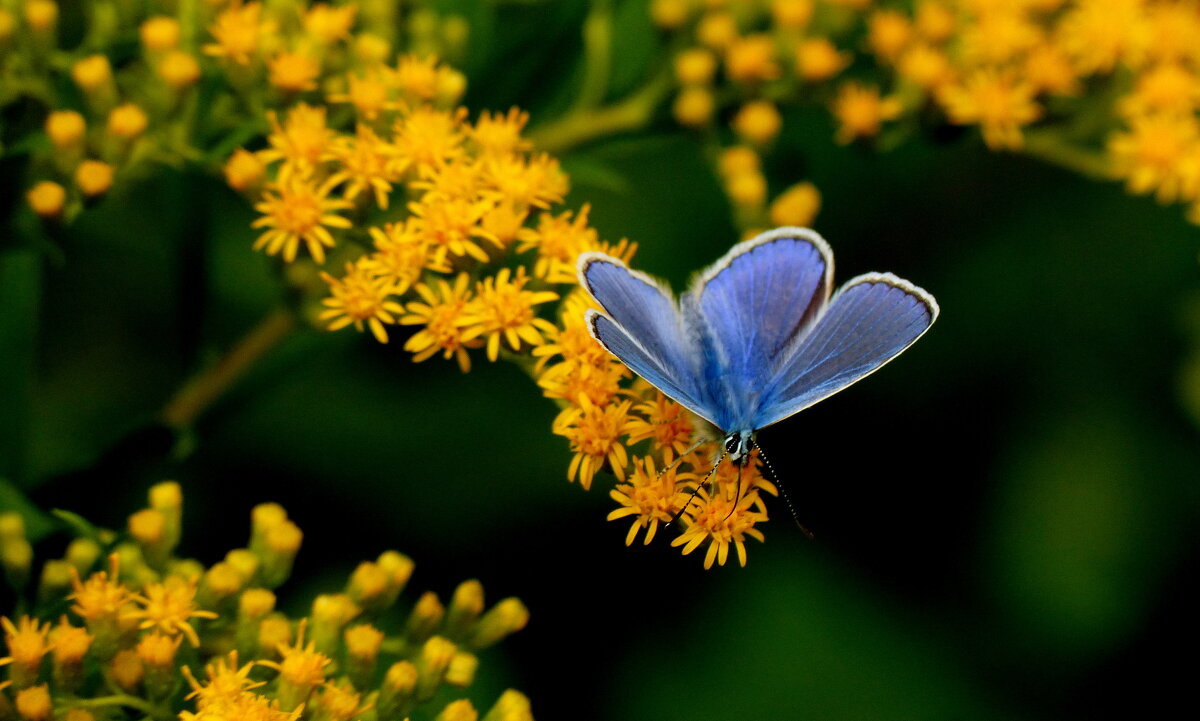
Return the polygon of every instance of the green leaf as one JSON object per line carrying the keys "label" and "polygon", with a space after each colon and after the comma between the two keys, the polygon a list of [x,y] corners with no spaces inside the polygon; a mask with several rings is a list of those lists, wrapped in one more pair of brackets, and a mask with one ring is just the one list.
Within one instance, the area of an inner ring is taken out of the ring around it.
{"label": "green leaf", "polygon": [[44,512],[29,500],[17,487],[7,480],[0,478],[0,512],[15,512],[20,514],[25,522],[26,536],[31,542],[35,542],[52,531],[55,525],[52,519]]}

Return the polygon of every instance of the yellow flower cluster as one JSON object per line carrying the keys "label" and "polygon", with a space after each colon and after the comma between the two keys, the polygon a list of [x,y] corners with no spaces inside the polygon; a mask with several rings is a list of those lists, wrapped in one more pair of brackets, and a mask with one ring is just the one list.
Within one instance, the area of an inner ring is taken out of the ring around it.
{"label": "yellow flower cluster", "polygon": [[[21,143],[31,157],[27,200],[33,212],[46,219],[70,219],[91,201],[107,194],[114,185],[145,173],[151,163],[209,165],[237,140],[252,135],[265,112],[318,92],[324,80],[391,55],[393,43],[401,39],[429,54],[445,47],[428,36],[463,36],[462,22],[450,16],[443,22],[428,10],[413,7],[413,14],[423,18],[405,38],[398,38],[399,7],[377,2],[361,18],[365,27],[351,34],[360,17],[357,3],[282,3],[236,0],[179,3],[159,0],[114,6],[107,2],[87,10],[87,38],[74,49],[57,46],[74,28],[60,29],[59,4],[54,0],[26,0],[0,4],[0,107],[33,101],[43,116],[42,133]],[[458,95],[465,81],[453,70],[429,77],[427,66],[418,62],[401,81],[424,92]],[[342,94],[367,114],[379,85],[369,76],[355,77]],[[253,182],[257,168],[244,162],[228,170],[241,176],[234,184]],[[358,148],[351,143],[343,151],[352,155]],[[306,189],[289,187],[286,193],[304,193]]]}
{"label": "yellow flower cluster", "polygon": [[[479,663],[478,652],[525,626],[529,614],[517,598],[504,599],[486,610],[482,586],[473,580],[459,584],[446,605],[432,592],[420,597],[400,624],[387,620],[413,571],[413,561],[392,550],[357,566],[342,591],[318,596],[305,616],[293,620],[277,609],[276,587],[287,579],[303,535],[278,504],[264,504],[252,509],[250,542],[209,567],[173,553],[179,541],[182,498],[178,484],[166,482],[151,488],[149,507],[130,516],[125,534],[98,529],[70,543],[63,558],[45,561],[37,588],[38,605],[59,620],[42,622],[34,615],[0,619],[9,655],[0,659],[8,678],[0,684],[0,709],[7,719],[80,721],[144,717],[190,721],[249,719],[257,721],[386,721],[406,718],[412,711],[441,719],[531,721],[529,700],[517,691],[507,690],[486,714],[480,714],[466,699],[446,700],[472,684]],[[25,538],[19,515],[2,515],[3,545],[10,546]]]}
{"label": "yellow flower cluster", "polygon": [[[836,124],[835,139],[841,143],[872,139],[889,130],[893,142],[920,125],[941,122],[978,127],[988,148],[1025,152],[1098,176],[1125,179],[1130,193],[1154,193],[1161,202],[1188,202],[1192,221],[1200,223],[1200,126],[1196,114],[1200,88],[1200,8],[1189,0],[920,0],[896,3],[842,0],[729,0],[725,2],[653,0],[650,16],[659,26],[687,39],[686,47],[675,55],[675,116],[682,125],[707,129],[720,116],[720,100],[735,105],[730,123],[738,154],[767,151],[783,126],[779,108],[810,101],[828,106]],[[766,183],[748,162],[738,176],[721,173],[744,228],[757,224],[767,192]],[[790,189],[779,195],[770,210],[777,224],[816,206]],[[1037,139],[1028,143],[1027,128],[1037,122]],[[852,65],[854,78],[841,79]]]}

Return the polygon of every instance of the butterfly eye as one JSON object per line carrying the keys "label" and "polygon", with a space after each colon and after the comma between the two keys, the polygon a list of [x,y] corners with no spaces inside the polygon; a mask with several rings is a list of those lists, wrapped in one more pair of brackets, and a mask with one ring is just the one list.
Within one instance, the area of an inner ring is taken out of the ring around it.
{"label": "butterfly eye", "polygon": [[739,438],[737,434],[731,434],[725,438],[724,444],[726,453],[735,456],[739,448]]}

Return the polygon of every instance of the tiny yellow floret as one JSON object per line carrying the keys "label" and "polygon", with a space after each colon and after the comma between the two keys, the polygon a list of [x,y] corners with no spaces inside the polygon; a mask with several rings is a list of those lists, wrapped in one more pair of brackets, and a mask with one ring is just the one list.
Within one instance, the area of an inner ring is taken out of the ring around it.
{"label": "tiny yellow floret", "polygon": [[89,159],[81,162],[77,167],[75,173],[75,182],[85,196],[94,197],[105,193],[111,188],[115,171],[113,166],[101,161]]}
{"label": "tiny yellow floret", "polygon": [[33,211],[38,215],[44,218],[52,218],[58,216],[62,211],[66,198],[66,191],[61,184],[51,181],[39,181],[26,193],[26,198]]}
{"label": "tiny yellow floret", "polygon": [[81,143],[86,131],[86,121],[81,114],[73,110],[61,110],[48,113],[45,123],[45,130],[53,145],[58,149],[66,149]]}

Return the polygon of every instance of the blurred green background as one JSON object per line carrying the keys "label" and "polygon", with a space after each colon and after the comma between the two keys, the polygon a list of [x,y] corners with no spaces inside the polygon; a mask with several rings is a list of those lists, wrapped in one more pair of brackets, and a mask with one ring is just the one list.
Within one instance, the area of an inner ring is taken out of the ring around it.
{"label": "blurred green background", "polygon": [[[461,578],[479,577],[492,600],[518,594],[533,613],[529,627],[489,653],[472,694],[483,706],[508,684],[529,693],[538,719],[782,718],[869,719],[1104,718],[1190,701],[1195,667],[1174,657],[1196,641],[1199,454],[1187,369],[1200,343],[1199,231],[1173,210],[1024,158],[988,153],[972,134],[911,141],[887,153],[835,146],[825,109],[786,110],[785,131],[767,169],[774,189],[809,178],[825,195],[816,227],[834,247],[839,281],[869,270],[891,271],[934,292],[944,312],[933,330],[894,364],[868,380],[760,435],[814,540],[806,540],[775,502],[765,545],[751,543],[749,566],[707,570],[665,543],[625,548],[626,523],[608,523],[610,477],[602,474],[589,494],[566,482],[567,442],[549,432],[555,408],[517,368],[481,359],[467,376],[448,362],[412,363],[398,338],[387,347],[355,333],[303,332],[290,340],[208,413],[183,445],[154,419],[171,392],[280,300],[272,262],[252,250],[247,203],[203,174],[169,171],[105,200],[68,229],[47,235],[19,208],[20,157],[0,165],[4,224],[0,245],[0,473],[41,506],[71,509],[118,528],[156,480],[177,478],[185,487],[185,552],[210,563],[246,537],[250,505],[271,499],[283,503],[307,535],[287,597],[334,590],[358,561],[395,547],[418,561],[412,587],[448,595]],[[641,245],[635,264],[680,286],[737,240],[726,199],[703,158],[703,145],[663,115],[646,132],[611,138],[560,157],[574,184],[569,206],[591,203],[594,226],[610,241],[627,236]],[[538,121],[561,111],[578,79],[583,2],[537,6],[460,3],[472,22],[470,111],[521,106]],[[636,84],[654,58],[640,2],[621,3],[616,95]]]}

